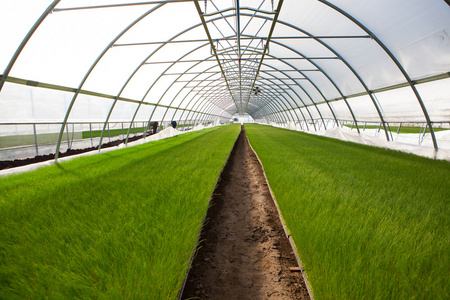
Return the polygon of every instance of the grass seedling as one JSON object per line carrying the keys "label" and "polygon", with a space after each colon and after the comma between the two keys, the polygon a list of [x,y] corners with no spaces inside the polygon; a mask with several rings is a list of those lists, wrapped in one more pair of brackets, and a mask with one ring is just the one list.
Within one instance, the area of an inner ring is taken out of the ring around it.
{"label": "grass seedling", "polygon": [[72,299],[76,298],[93,299],[175,299],[187,271],[188,261],[195,246],[198,231],[208,206],[208,201],[220,172],[240,131],[239,125],[228,125],[181,135],[168,139],[88,157],[82,157],[33,172],[8,177],[0,178],[0,293],[0,299]]}
{"label": "grass seedling", "polygon": [[254,124],[246,124],[245,129],[251,143],[261,160],[280,209],[297,247],[314,292],[315,299],[448,299],[450,290],[449,280],[450,234],[450,162],[438,161],[399,152],[342,141],[294,131]]}

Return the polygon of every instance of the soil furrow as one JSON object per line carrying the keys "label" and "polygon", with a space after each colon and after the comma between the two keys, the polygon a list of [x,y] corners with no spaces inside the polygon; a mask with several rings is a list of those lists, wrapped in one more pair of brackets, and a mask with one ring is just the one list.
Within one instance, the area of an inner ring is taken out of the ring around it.
{"label": "soil furrow", "polygon": [[297,267],[296,261],[288,240],[285,235],[269,190],[261,167],[256,157],[248,144],[244,131],[242,131],[233,150],[216,189],[212,201],[212,205],[207,214],[207,221],[201,235],[200,248],[195,258],[186,283],[181,299],[309,299],[306,287],[300,273],[291,272],[289,267]]}

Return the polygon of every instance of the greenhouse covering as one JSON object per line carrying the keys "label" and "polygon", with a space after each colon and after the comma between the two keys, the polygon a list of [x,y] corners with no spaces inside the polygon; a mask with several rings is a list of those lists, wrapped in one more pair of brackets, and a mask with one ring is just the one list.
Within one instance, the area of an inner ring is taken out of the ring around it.
{"label": "greenhouse covering", "polygon": [[[345,125],[359,133],[370,127],[386,141],[394,141],[402,126],[420,127],[420,136],[414,142],[419,145],[426,136],[432,149],[450,149],[450,143],[435,129],[450,127],[450,5],[445,0],[239,0],[169,0],[165,1],[123,0],[18,0],[0,2],[0,160],[9,159],[11,153],[30,145],[32,155],[43,154],[46,144],[55,154],[83,141],[90,146],[100,146],[113,138],[112,130],[119,131],[122,138],[145,133],[154,121],[164,128],[176,120],[179,130],[189,129],[197,125],[222,124],[238,118],[311,132],[335,129]],[[93,137],[94,131],[101,133]]]}

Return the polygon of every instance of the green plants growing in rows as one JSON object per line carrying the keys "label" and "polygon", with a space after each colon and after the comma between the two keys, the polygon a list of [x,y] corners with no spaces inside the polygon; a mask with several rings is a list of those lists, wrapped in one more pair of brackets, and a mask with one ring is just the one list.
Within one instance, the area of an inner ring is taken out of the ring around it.
{"label": "green plants growing in rows", "polygon": [[82,157],[28,173],[0,178],[0,299],[28,299],[32,298],[71,299],[77,298],[92,299],[175,299],[186,273],[190,256],[196,244],[197,234],[208,206],[208,202],[217,180],[240,130],[239,125],[228,125],[185,134],[168,139],[88,157]]}
{"label": "green plants growing in rows", "polygon": [[[126,135],[128,131],[128,127],[122,129],[121,128],[117,129],[105,130],[104,136],[107,137],[109,136],[114,137],[112,136]],[[85,139],[91,138],[91,132],[92,134],[92,138],[102,137],[101,136],[102,130],[93,130],[91,131],[82,131],[82,138]],[[143,127],[135,127],[137,128],[132,128],[130,132],[131,134],[136,133],[143,133]]]}
{"label": "green plants growing in rows", "polygon": [[[401,126],[399,131],[398,133],[403,134],[416,134],[423,133],[423,129],[422,127],[402,126]],[[379,125],[363,125],[359,124],[358,126],[361,131],[367,129],[381,129],[383,128]],[[391,126],[387,128],[393,133],[397,133],[398,126]],[[444,131],[449,130],[448,128],[433,128],[434,132]],[[356,129],[355,125],[351,125],[345,124],[344,126],[352,129]],[[430,132],[429,128],[426,128],[426,133],[430,133]]]}
{"label": "green plants growing in rows", "polygon": [[450,162],[438,161],[399,152],[341,141],[294,131],[254,124],[246,124],[245,129],[251,144],[260,158],[283,216],[297,247],[316,299],[448,299],[450,292],[448,277],[450,252]]}

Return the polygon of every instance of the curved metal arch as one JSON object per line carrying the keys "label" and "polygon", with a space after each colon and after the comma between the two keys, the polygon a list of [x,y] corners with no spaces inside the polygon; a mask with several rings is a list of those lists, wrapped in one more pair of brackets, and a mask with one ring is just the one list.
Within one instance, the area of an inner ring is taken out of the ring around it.
{"label": "curved metal arch", "polygon": [[[328,45],[313,35],[301,29],[294,25],[287,22],[276,19],[277,23],[279,23],[292,28],[299,31],[312,38],[321,44],[334,53],[349,67],[348,62],[332,48]],[[321,68],[311,60],[306,58],[304,55],[298,54],[307,59],[307,61],[316,66],[325,77],[329,80],[332,85],[336,87],[338,92],[343,96],[343,99],[347,106],[356,125],[357,121],[352,109],[346,98],[334,82],[322,68]],[[387,132],[385,124],[384,119],[376,101],[370,93],[367,87],[363,82],[361,77],[355,72],[353,68],[349,68],[352,72],[359,80],[370,96],[384,126],[387,139],[389,142],[389,136]],[[328,101],[320,90],[309,77],[302,73],[301,73],[314,87],[322,96],[336,121],[337,121],[334,111]],[[314,101],[311,97],[310,98],[317,110],[324,124],[323,118],[321,113]],[[257,18],[268,20],[273,20],[265,16],[256,15]],[[275,42],[272,40],[270,41],[290,49],[290,47],[279,42]],[[252,15],[244,13],[240,14],[244,16],[255,17],[255,14]],[[235,15],[227,15],[222,17],[225,18],[232,17]],[[359,128],[357,125],[357,129],[359,133]],[[273,56],[271,57],[278,58]]]}
{"label": "curved metal arch", "polygon": [[[269,90],[265,90],[267,91],[274,95],[274,97],[269,99],[283,97],[281,98],[284,98],[286,102],[289,102],[285,96],[279,91],[273,88],[272,86],[268,85],[266,86],[269,87]],[[269,80],[271,83],[275,85],[281,89],[282,89],[279,85],[275,83],[271,80]],[[290,97],[293,100],[292,96],[287,93],[285,94]],[[292,117],[292,114],[290,114],[292,118],[293,122],[294,121],[296,120]],[[289,109],[286,104],[285,106],[289,112]],[[295,113],[295,110],[291,105],[292,111],[293,109]],[[300,123],[300,119],[298,118],[297,119]],[[276,94],[279,94],[279,96],[277,97]],[[281,103],[284,103],[282,100]]]}
{"label": "curved metal arch", "polygon": [[[373,38],[376,42],[386,53],[399,69],[407,81],[409,85],[413,91],[418,101],[427,122],[432,138],[433,144],[436,151],[438,146],[434,131],[431,120],[429,116],[428,112],[419,93],[416,88],[414,83],[402,65],[395,56],[385,44],[370,30],[364,25],[355,18],[349,14],[345,11],[333,4],[325,0],[317,0],[320,2],[330,7],[347,18],[363,30]],[[387,133],[386,127],[384,125],[386,133]]]}
{"label": "curved metal arch", "polygon": [[[323,94],[322,92],[310,78],[303,72],[291,64],[284,60],[276,57],[272,55],[268,55],[284,63],[298,72],[308,80],[313,86],[321,96],[327,105],[331,112],[336,123],[338,123],[338,121],[334,111],[331,106],[329,102]],[[314,66],[329,80],[343,98],[351,114],[356,125],[357,123],[356,117],[354,115],[353,111],[343,95],[339,88],[323,69],[311,60],[307,59]],[[318,109],[317,105],[312,98],[300,84],[300,83],[295,80],[291,79],[293,81],[307,94],[311,101],[318,111],[323,123],[324,121],[319,109]],[[307,57],[295,49],[294,49],[282,43],[272,40],[273,43],[281,46],[303,57]],[[358,127],[357,131],[360,133]],[[324,122],[325,129],[326,129],[325,123]],[[287,76],[286,74],[283,75]]]}
{"label": "curved metal arch", "polygon": [[[294,110],[295,113],[297,117],[297,119],[300,123],[300,120],[296,112],[295,111],[295,109],[291,104],[286,98],[285,96],[280,93],[285,100],[286,101],[280,101],[280,103],[282,103],[289,111],[289,109],[286,104],[287,103],[291,106],[292,110]],[[280,85],[277,84],[272,81],[271,81],[272,83],[281,89],[282,89]],[[292,96],[286,93],[293,101],[295,104],[295,101]],[[279,97],[274,97],[272,101],[276,101]],[[290,113],[293,120],[295,120],[294,116]],[[268,85],[266,85],[270,88],[273,88]],[[265,85],[267,84],[263,83],[261,84]],[[304,117],[303,115],[304,120],[306,120]],[[278,105],[282,106],[281,104]]]}
{"label": "curved metal arch", "polygon": [[[317,107],[314,101],[307,91],[296,81],[291,78],[290,76],[283,72],[279,72],[286,76],[296,83],[299,88],[303,90],[303,91],[309,98],[316,108],[322,120],[323,123],[324,121],[320,111]],[[296,95],[303,104],[311,118],[312,119],[313,119],[308,107],[306,105],[299,95],[294,91],[296,90],[291,89]],[[305,75],[302,72],[301,74],[309,80],[313,86],[315,86],[313,82]],[[264,65],[274,69],[275,70],[279,71],[274,67],[270,65],[262,63]],[[294,69],[300,72],[297,68],[287,63],[286,63]],[[293,101],[297,104],[297,108],[300,108],[295,100]],[[224,52],[232,52],[232,50],[228,50]],[[322,94],[318,88],[316,87],[317,90]],[[280,79],[278,80],[282,81],[284,80]],[[315,129],[315,124],[313,124]],[[334,115],[333,111],[331,110],[333,114]],[[270,56],[273,57],[275,56]]]}
{"label": "curved metal arch", "polygon": [[[263,73],[273,77],[277,80],[279,80],[283,82],[283,84],[288,86],[288,87],[297,97],[304,105],[305,108],[306,106],[301,98],[294,89],[293,89],[282,80],[269,73],[265,72],[267,71],[262,70]],[[300,120],[296,111],[294,110],[299,109],[304,121],[306,122],[306,119],[298,104],[292,96],[288,93],[286,93],[292,100],[297,106],[298,107],[292,107],[294,106],[290,105],[292,110],[294,111],[297,116],[298,121],[300,122]],[[262,78],[258,80],[260,81],[261,79],[263,80],[267,80],[278,87],[282,90],[284,90],[281,86],[275,83],[271,80],[267,78]],[[309,110],[307,108],[306,110],[310,116],[311,119],[313,119],[311,114]],[[288,75],[283,72],[281,72],[284,76],[291,77]],[[290,102],[285,98],[288,103],[290,104]],[[306,125],[308,129],[309,130],[308,126]],[[272,66],[269,67],[273,68]]]}
{"label": "curved metal arch", "polygon": [[[284,97],[287,103],[289,103],[289,104],[294,112],[297,116],[297,119],[300,123],[300,120],[295,109],[288,100]],[[296,92],[291,87],[291,89],[297,96],[303,102]],[[292,97],[291,95],[287,94],[292,100],[295,104],[296,102]],[[306,123],[306,119],[301,111],[300,109],[300,111]],[[271,82],[281,88],[279,85],[274,83],[273,81],[269,80]],[[198,75],[191,79],[193,80],[196,78],[197,78]],[[295,120],[295,118],[291,115],[292,120]],[[287,74],[282,73],[285,75],[289,77]],[[212,75],[208,77],[211,77],[215,75],[215,74]],[[273,75],[269,74],[268,75],[275,77]],[[289,112],[289,109],[286,105],[286,107]],[[274,67],[267,65],[272,68]],[[208,101],[212,101],[208,99]],[[312,120],[312,116],[310,116],[311,118]],[[214,67],[209,68],[210,69]],[[297,108],[299,108],[298,105]],[[219,73],[218,71],[217,74]],[[281,81],[283,82],[282,79]],[[180,91],[182,90],[181,88]],[[206,70],[208,70],[207,68]],[[266,73],[265,71],[264,73]],[[220,80],[219,78],[218,80]],[[267,78],[266,80],[268,80]],[[207,87],[206,85],[205,87]],[[284,103],[283,101],[282,103]],[[200,107],[199,108],[200,110]],[[181,122],[181,119],[180,120]]]}
{"label": "curved metal arch", "polygon": [[[286,101],[291,107],[291,108],[294,112],[296,116],[298,121],[300,122],[300,118],[299,117],[295,111],[295,109],[291,104],[286,98],[283,94],[282,96],[285,100],[285,103],[284,101],[280,101],[280,103],[284,104],[284,105],[287,109],[289,112],[289,109],[286,104]],[[281,89],[280,85],[277,84],[272,81],[269,80],[271,83],[275,85]],[[292,100],[295,104],[295,101],[291,95],[287,94]],[[295,120],[295,119],[291,112],[290,114],[292,119]],[[268,84],[267,86],[270,88],[271,88]],[[278,99],[278,97],[273,98],[276,99]],[[303,115],[304,120],[306,121],[306,120]],[[267,85],[263,83],[261,83],[264,85]],[[294,92],[295,94],[295,91]],[[281,93],[280,94],[281,96]]]}
{"label": "curved metal arch", "polygon": [[[274,105],[274,102],[272,101],[268,101],[268,104]],[[274,108],[274,112],[281,111],[277,108]],[[205,101],[205,103],[209,103],[207,102],[212,103],[209,101]],[[279,103],[277,102],[276,101],[277,105],[279,105],[281,104],[277,104]]]}
{"label": "curved metal arch", "polygon": [[[351,107],[346,98],[340,89],[337,85],[327,73],[318,65],[311,60],[306,58],[307,57],[298,51],[282,43],[272,40],[272,42],[286,48],[303,57],[310,63],[320,70],[321,73],[329,80],[339,93],[346,104],[349,110],[353,120],[355,123],[357,130],[358,133],[360,133],[357,120]],[[331,111],[336,122],[337,123],[338,123],[337,118],[329,103],[329,102],[322,93],[318,90],[323,98],[327,103],[330,108]],[[277,59],[287,64],[292,67],[294,67],[292,65],[283,60]],[[302,75],[306,77],[303,73]]]}
{"label": "curved metal arch", "polygon": [[[160,50],[171,41],[179,36],[188,32],[202,25],[202,22],[192,26],[182,31],[175,35],[171,38],[164,42],[142,61],[134,71],[125,82],[123,86],[116,97],[111,107],[107,117],[105,121],[100,140],[99,147],[99,151],[100,149],[104,134],[108,121],[117,102],[119,98],[123,91],[134,76],[150,57]],[[143,101],[150,90],[156,83],[158,80],[165,72],[163,72],[147,91],[144,96],[140,101],[132,118],[130,121],[130,126],[128,129],[125,144],[127,144],[129,135],[131,128],[132,124]],[[146,14],[137,20],[135,22],[132,26],[146,16],[157,9],[166,4],[167,3],[163,3],[158,5],[153,8]],[[117,41],[119,37],[125,33],[130,28],[127,28],[124,32],[110,43],[109,48]],[[107,50],[105,48],[105,53]]]}
{"label": "curved metal arch", "polygon": [[[304,55],[288,46],[278,41],[270,40],[274,43],[286,48],[303,57],[310,63],[316,67],[330,82],[336,89],[340,95],[341,95],[349,110],[356,125],[357,121],[352,109],[346,98],[343,94],[339,88],[327,73],[319,66],[310,59],[309,59]],[[301,32],[317,41],[334,53],[342,60],[345,61],[336,51],[326,44],[308,32],[292,24],[282,21],[278,20],[277,22]],[[308,80],[320,94],[328,106],[337,123],[337,119],[333,109],[321,91],[314,83],[310,78],[303,73],[299,71],[302,75],[308,79]],[[318,109],[314,100],[310,97],[311,100],[318,111],[323,121],[323,117],[322,117],[319,109]],[[279,59],[279,60],[293,68],[297,70],[296,68],[285,61]],[[377,105],[374,99],[372,99],[375,106]],[[359,128],[357,125],[357,130],[359,134]],[[278,59],[277,57],[270,55],[272,57]],[[386,133],[388,140],[390,139]],[[384,121],[382,117],[381,116],[381,120]]]}
{"label": "curved metal arch", "polygon": [[[109,118],[116,103],[118,98],[128,83],[131,79],[137,72],[144,63],[154,54],[165,46],[169,42],[175,38],[181,35],[202,25],[203,24],[197,24],[177,34],[166,42],[161,45],[150,54],[136,69],[124,85],[113,104],[108,115],[107,119],[104,124],[104,127],[102,133],[101,140],[102,140]],[[166,71],[170,69],[174,64],[170,65],[153,83],[147,91],[142,99],[138,105],[134,114],[130,122],[130,127],[128,128],[127,135],[126,143],[127,143],[132,124],[143,101],[151,89]],[[206,23],[212,22],[219,19],[225,18],[230,16],[224,16],[213,19],[208,20]],[[150,120],[155,110],[153,110],[151,115],[149,119]],[[318,110],[320,116],[321,115],[320,110]],[[156,103],[156,107],[157,107],[159,103]],[[254,14],[249,16],[254,17]],[[186,53],[183,57],[187,55]],[[99,144],[99,148],[101,147]],[[256,16],[259,17],[261,16]]]}
{"label": "curved metal arch", "polygon": [[[201,97],[196,101],[200,101],[201,100],[200,104],[201,103],[203,102],[205,104],[203,104],[201,109],[204,109],[205,105],[207,105],[209,103],[213,103],[212,101],[208,101],[208,99],[206,98],[201,98]],[[277,103],[279,102],[276,101],[277,105],[279,105],[281,105]],[[271,101],[271,104],[273,104],[273,101]],[[200,109],[200,106],[198,106],[198,109]],[[278,110],[280,109],[275,109]]]}
{"label": "curved metal arch", "polygon": [[[213,81],[207,85],[202,88],[199,92],[201,91],[209,85],[216,81],[218,81],[222,79],[220,78],[216,79],[218,80]],[[214,76],[220,73],[218,72],[215,74],[213,74],[206,78],[208,78]],[[201,74],[198,74],[198,75],[192,78],[190,82],[199,76]],[[208,70],[213,68],[216,66],[212,66],[212,67],[204,70]],[[195,95],[194,95],[192,99],[194,99],[198,93]],[[180,103],[181,106],[182,101],[183,103],[185,99],[183,99]],[[186,119],[189,117],[189,112],[188,115],[187,114]],[[205,98],[205,100],[211,101],[210,100]],[[200,97],[197,101],[198,101],[202,98]],[[181,91],[183,88],[178,91],[181,92]],[[182,115],[180,118],[180,123],[181,121],[181,119]],[[197,103],[194,103],[194,107],[196,104]],[[172,84],[173,84],[176,82],[174,81]],[[188,96],[186,94],[185,98]],[[188,82],[185,86],[188,84],[189,84]],[[190,103],[189,101],[188,106]],[[208,57],[209,58],[212,56]],[[197,86],[199,85],[198,83]],[[297,117],[298,119],[298,116]]]}
{"label": "curved metal arch", "polygon": [[53,9],[58,5],[61,0],[54,0],[41,15],[38,19],[30,29],[25,37],[23,38],[21,43],[10,60],[2,75],[0,77],[0,91],[1,91],[6,80],[11,70],[19,56],[22,51],[30,39],[48,15],[52,13]]}
{"label": "curved metal arch", "polygon": [[[318,38],[306,31],[292,24],[278,19],[277,22],[284,25],[303,33],[321,44],[336,55],[340,60],[344,62],[344,63],[360,82],[368,94],[372,101],[372,102],[376,109],[384,128],[385,134],[388,141],[390,140],[385,121],[381,111],[375,99],[372,94],[363,80],[359,75],[343,57],[335,50],[330,46]],[[351,105],[344,99],[345,102],[352,113]],[[255,16],[262,19],[271,19],[264,16]],[[304,57],[311,63],[315,65],[313,62],[302,55]],[[240,15],[245,15],[250,16],[250,15],[244,13]],[[333,110],[330,108],[331,112]],[[327,78],[327,76],[323,73]]]}
{"label": "curved metal arch", "polygon": [[[82,88],[87,79],[95,67],[101,59],[116,41],[139,22],[151,13],[155,11],[165,5],[167,3],[162,3],[157,5],[146,12],[132,22],[108,44],[108,45],[97,58],[91,66],[80,83],[68,107],[59,133],[57,145],[55,153],[55,161],[57,161],[59,156],[59,151],[63,133],[64,133],[64,129],[74,104],[78,96],[79,92]],[[117,96],[114,103],[116,102],[119,96]],[[101,134],[103,135],[104,129]],[[99,148],[100,150],[100,143]]]}
{"label": "curved metal arch", "polygon": [[[194,93],[191,91],[189,91],[183,98],[179,105],[177,109],[178,110],[179,108],[186,99],[187,98],[189,94]],[[190,105],[190,103],[194,100],[196,95],[192,95],[190,99],[186,106],[186,107]],[[220,78],[213,81],[212,81],[205,86],[202,86],[202,90],[199,91],[199,92],[203,90],[203,88],[207,87],[208,85],[220,80]],[[218,74],[219,73],[216,73],[211,75],[206,78],[207,79]],[[194,77],[188,82],[192,82],[196,77]],[[184,113],[184,110],[182,114],[180,117],[180,120],[181,122],[181,118]],[[198,83],[194,88],[199,87],[197,86],[201,83]],[[224,91],[225,89],[226,91],[226,86],[221,85],[221,87],[225,87]],[[194,102],[193,107],[195,106],[197,102]],[[178,92],[180,93],[184,88],[183,88]],[[215,65],[214,67],[216,67]]]}
{"label": "curved metal arch", "polygon": [[[147,60],[171,41],[177,37],[194,29],[198,27],[203,26],[203,23],[199,23],[192,26],[180,32],[172,37],[162,44],[156,49],[146,58],[142,62],[135,70],[130,76],[126,82],[116,98],[120,98],[120,95],[127,85],[137,72],[144,64]],[[150,91],[151,89],[161,77],[171,66],[165,70],[158,78],[158,79],[154,81],[150,88],[149,88],[140,102],[130,122],[130,126],[128,129],[126,143],[128,142],[128,136],[131,129],[131,125],[135,118],[139,109],[140,109],[142,103],[146,96]],[[116,99],[113,104],[110,111],[109,115],[110,115],[118,99]],[[223,19],[220,17],[213,19],[207,21],[212,22],[219,19]],[[106,128],[107,120],[105,122],[104,128],[102,132],[102,136]],[[198,4],[196,1],[196,5]],[[186,56],[187,54],[183,55]]]}
{"label": "curved metal arch", "polygon": [[[284,72],[279,70],[268,64],[262,64],[273,69],[279,72],[288,78],[292,81],[296,83],[296,84],[308,97],[316,108],[323,123],[324,123],[324,120],[321,113],[320,114],[320,109],[318,109],[317,105],[309,94],[299,83],[299,82],[292,78],[291,76]],[[271,56],[288,65],[298,72],[313,84],[313,86],[315,86],[312,81],[309,80],[306,75],[295,67],[288,63],[283,60],[276,58],[278,57]],[[303,106],[307,111],[310,116],[311,119],[313,119],[312,115],[307,106],[300,96],[296,91],[289,87],[289,84],[288,86],[296,95],[300,100],[303,104]],[[275,77],[275,76],[269,73],[265,72],[264,71],[259,71],[265,73],[270,76]],[[282,79],[278,78],[276,79],[279,80],[283,82],[283,83],[287,85]],[[332,110],[331,111],[337,123],[337,120]],[[319,92],[323,97],[323,95],[317,87],[316,88]],[[297,105],[297,108],[301,109],[300,108],[294,99],[294,101]],[[315,129],[316,131],[315,125],[316,124],[313,124]]]}
{"label": "curved metal arch", "polygon": [[[376,101],[368,87],[364,81],[361,77],[345,58],[344,58],[335,50],[330,46],[324,42],[320,39],[316,38],[308,32],[294,25],[287,22],[282,21],[278,20],[279,23],[299,31],[309,36],[321,44],[329,50],[339,58],[355,76],[364,88],[371,99],[373,104],[375,107],[382,123],[385,132],[386,138],[388,141],[390,140],[385,121],[381,111]],[[350,105],[346,100],[347,107],[351,107]],[[309,59],[308,61],[312,63]]]}
{"label": "curved metal arch", "polygon": [[[189,55],[202,48],[209,45],[209,43],[206,43],[194,49],[193,49],[181,57],[176,61],[173,63],[165,70],[163,74],[169,69],[186,56]],[[180,75],[175,79],[173,81],[167,88],[166,90],[161,96],[157,102],[158,103],[160,103],[166,94],[171,88],[184,74],[183,74],[181,75]],[[169,105],[170,107],[173,102],[178,96],[186,87],[189,84],[200,75],[200,73],[195,76],[180,89],[177,93],[172,100]],[[191,66],[185,70],[186,73],[195,67],[199,66],[199,65],[204,62],[199,61]],[[217,67],[218,66],[214,65],[210,67],[203,70],[205,72]],[[165,112],[162,119],[164,119],[165,115],[169,109],[168,107]],[[149,118],[149,122],[150,122],[153,115],[153,113],[152,113]],[[213,74],[207,77],[208,78],[209,78],[216,75],[217,74]],[[160,75],[155,82],[155,83],[160,79],[162,75]],[[210,56],[205,59],[206,60],[214,56]],[[150,88],[145,95],[150,91],[151,87]],[[180,102],[180,106],[181,104],[183,102]]]}
{"label": "curved metal arch", "polygon": [[[274,96],[276,97],[268,98],[268,100],[266,104],[265,104],[266,106],[274,103],[274,99],[278,99],[278,97]],[[277,108],[274,108],[274,113],[286,113],[286,110],[281,110]],[[288,102],[284,95],[283,95],[278,91],[272,88],[272,87],[268,85],[266,86],[270,88],[268,89],[273,89],[273,90],[278,92],[285,100],[287,102]],[[291,119],[294,120],[296,119],[294,118],[291,113]],[[285,104],[285,102],[281,101],[279,102]],[[300,123],[300,121],[297,115],[297,119]],[[275,101],[279,106],[278,101]],[[277,85],[278,87],[280,86],[274,83],[274,85]],[[291,97],[292,98],[293,97],[288,94],[290,98]],[[306,119],[304,117],[305,121],[306,123]],[[289,117],[288,118],[289,120]]]}

